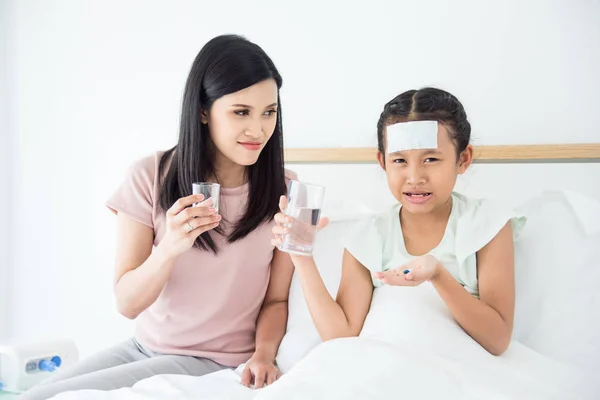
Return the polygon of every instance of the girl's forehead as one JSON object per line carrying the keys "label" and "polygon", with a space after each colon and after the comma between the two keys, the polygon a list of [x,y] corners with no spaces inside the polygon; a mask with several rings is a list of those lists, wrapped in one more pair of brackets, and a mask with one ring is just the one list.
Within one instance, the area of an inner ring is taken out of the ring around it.
{"label": "girl's forehead", "polygon": [[448,128],[443,124],[436,121],[425,120],[427,121],[417,121],[401,122],[388,125],[385,130],[387,148],[386,149],[388,154],[401,152],[411,150],[435,150],[442,151],[450,147],[454,147]]}
{"label": "girl's forehead", "polygon": [[446,147],[450,146],[454,147],[450,133],[448,129],[444,124],[440,124],[439,126],[438,137],[438,147],[443,148],[441,147]]}

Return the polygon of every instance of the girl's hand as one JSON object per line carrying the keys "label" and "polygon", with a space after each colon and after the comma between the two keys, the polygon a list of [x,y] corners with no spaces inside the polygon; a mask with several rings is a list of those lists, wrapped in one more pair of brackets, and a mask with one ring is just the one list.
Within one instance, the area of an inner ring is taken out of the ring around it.
{"label": "girl's hand", "polygon": [[430,281],[436,278],[439,271],[443,267],[439,260],[429,254],[424,256],[416,257],[407,264],[400,267],[383,272],[377,272],[373,273],[373,276],[388,285],[403,286],[415,286],[419,285],[425,281]]}
{"label": "girl's hand", "polygon": [[308,244],[313,243],[316,232],[324,228],[329,222],[328,218],[320,218],[316,227],[308,223],[300,221],[297,221],[292,217],[285,214],[285,210],[287,206],[287,197],[281,195],[279,205],[281,212],[275,215],[275,220],[276,224],[272,230],[273,236],[271,242],[273,246],[278,247],[283,241],[283,235],[285,235],[293,232],[294,240],[298,242],[304,242]]}
{"label": "girl's hand", "polygon": [[191,248],[199,235],[218,226],[221,217],[212,206],[212,198],[202,202],[205,196],[201,195],[192,195],[178,199],[170,209],[166,212],[166,221],[167,231],[159,246],[166,250],[171,256],[176,257]]}

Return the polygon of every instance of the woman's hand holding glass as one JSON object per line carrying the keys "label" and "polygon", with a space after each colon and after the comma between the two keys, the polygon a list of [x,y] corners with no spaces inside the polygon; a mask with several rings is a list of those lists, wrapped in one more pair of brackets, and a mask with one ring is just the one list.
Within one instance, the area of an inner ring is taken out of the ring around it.
{"label": "woman's hand holding glass", "polygon": [[212,206],[212,199],[210,198],[204,201],[204,195],[192,195],[178,199],[166,213],[166,227],[167,231],[159,246],[166,250],[172,256],[177,257],[192,247],[197,237],[203,233],[216,228],[219,224],[221,217]]}

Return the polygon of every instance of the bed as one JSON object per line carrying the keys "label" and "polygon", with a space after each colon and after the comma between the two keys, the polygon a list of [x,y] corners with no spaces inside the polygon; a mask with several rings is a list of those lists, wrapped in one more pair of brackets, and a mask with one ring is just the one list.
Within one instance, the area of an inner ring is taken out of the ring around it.
{"label": "bed", "polygon": [[[596,380],[600,370],[600,260],[600,201],[593,196],[557,185],[561,189],[535,190],[516,200],[514,206],[528,217],[528,223],[523,236],[515,246],[516,291],[516,309],[513,341],[507,352],[500,357],[491,356],[465,334],[453,320],[434,290],[426,284],[405,290],[383,287],[376,291],[361,337],[340,339],[321,343],[310,317],[295,276],[290,290],[288,327],[276,360],[284,374],[276,383],[264,389],[254,390],[241,386],[239,374],[243,366],[197,378],[187,376],[161,375],[141,381],[133,387],[108,392],[82,391],[59,394],[54,400],[101,399],[364,399],[589,399],[600,398],[600,385]],[[319,233],[314,256],[330,294],[335,295],[340,278],[340,266],[344,234],[361,218],[374,212],[378,206],[377,183],[368,182],[369,188],[359,196],[344,196],[332,189],[323,212],[331,218],[331,226]],[[484,147],[477,148],[480,163],[588,163],[597,169],[600,161],[600,144],[569,145]],[[374,149],[291,149],[286,154],[287,160],[310,172],[317,180],[332,163],[347,165],[371,163]],[[335,181],[329,181],[328,188],[336,185]],[[306,163],[313,164],[308,169],[301,166]]]}

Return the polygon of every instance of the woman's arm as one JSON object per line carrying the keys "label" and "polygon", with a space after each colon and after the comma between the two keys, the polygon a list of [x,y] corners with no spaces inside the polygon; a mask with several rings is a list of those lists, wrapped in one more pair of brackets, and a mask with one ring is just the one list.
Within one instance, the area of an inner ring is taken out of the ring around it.
{"label": "woman's arm", "polygon": [[332,298],[324,284],[312,257],[292,256],[293,261],[300,278],[302,289],[314,323],[321,338],[324,341],[342,337],[356,336],[360,333],[368,312],[373,292],[373,287],[370,272],[346,250],[344,251],[342,266],[342,276],[336,299]]}
{"label": "woman's arm", "polygon": [[152,251],[155,230],[120,213],[117,214],[118,223],[116,269],[115,274],[115,293],[119,312],[127,318],[133,319],[155,302],[171,275],[175,261],[180,254],[190,249],[200,234],[216,227],[221,218],[211,206],[211,199],[192,207],[192,205],[203,200],[203,195],[193,195],[179,199],[166,213],[166,219],[167,231],[159,245]]}
{"label": "woman's arm", "polygon": [[288,314],[288,303],[289,291],[294,269],[289,255],[275,248],[271,266],[271,273],[266,295],[260,312],[257,321],[256,337],[255,339],[256,347],[253,355],[242,372],[241,383],[245,386],[249,386],[254,383],[255,388],[261,388],[274,382],[281,375],[275,364],[277,352],[286,330]]}
{"label": "woman's arm", "polygon": [[514,276],[514,252],[513,237],[509,222],[490,242],[477,253],[477,262],[480,299],[473,297],[440,265],[431,281],[458,323],[468,334],[490,353],[494,355],[501,355],[509,347],[513,326],[515,297]]}
{"label": "woman's arm", "polygon": [[271,265],[271,271],[270,280],[265,298],[257,320],[256,343],[256,347],[255,354],[274,362],[280,344],[286,330],[288,314],[288,299],[290,286],[294,270],[293,265],[288,254],[275,249]]}
{"label": "woman's arm", "polygon": [[120,313],[129,319],[133,319],[155,302],[171,274],[175,259],[159,247],[152,253],[154,233],[152,228],[119,214],[118,218],[118,239],[114,288],[116,297],[117,307]]}

